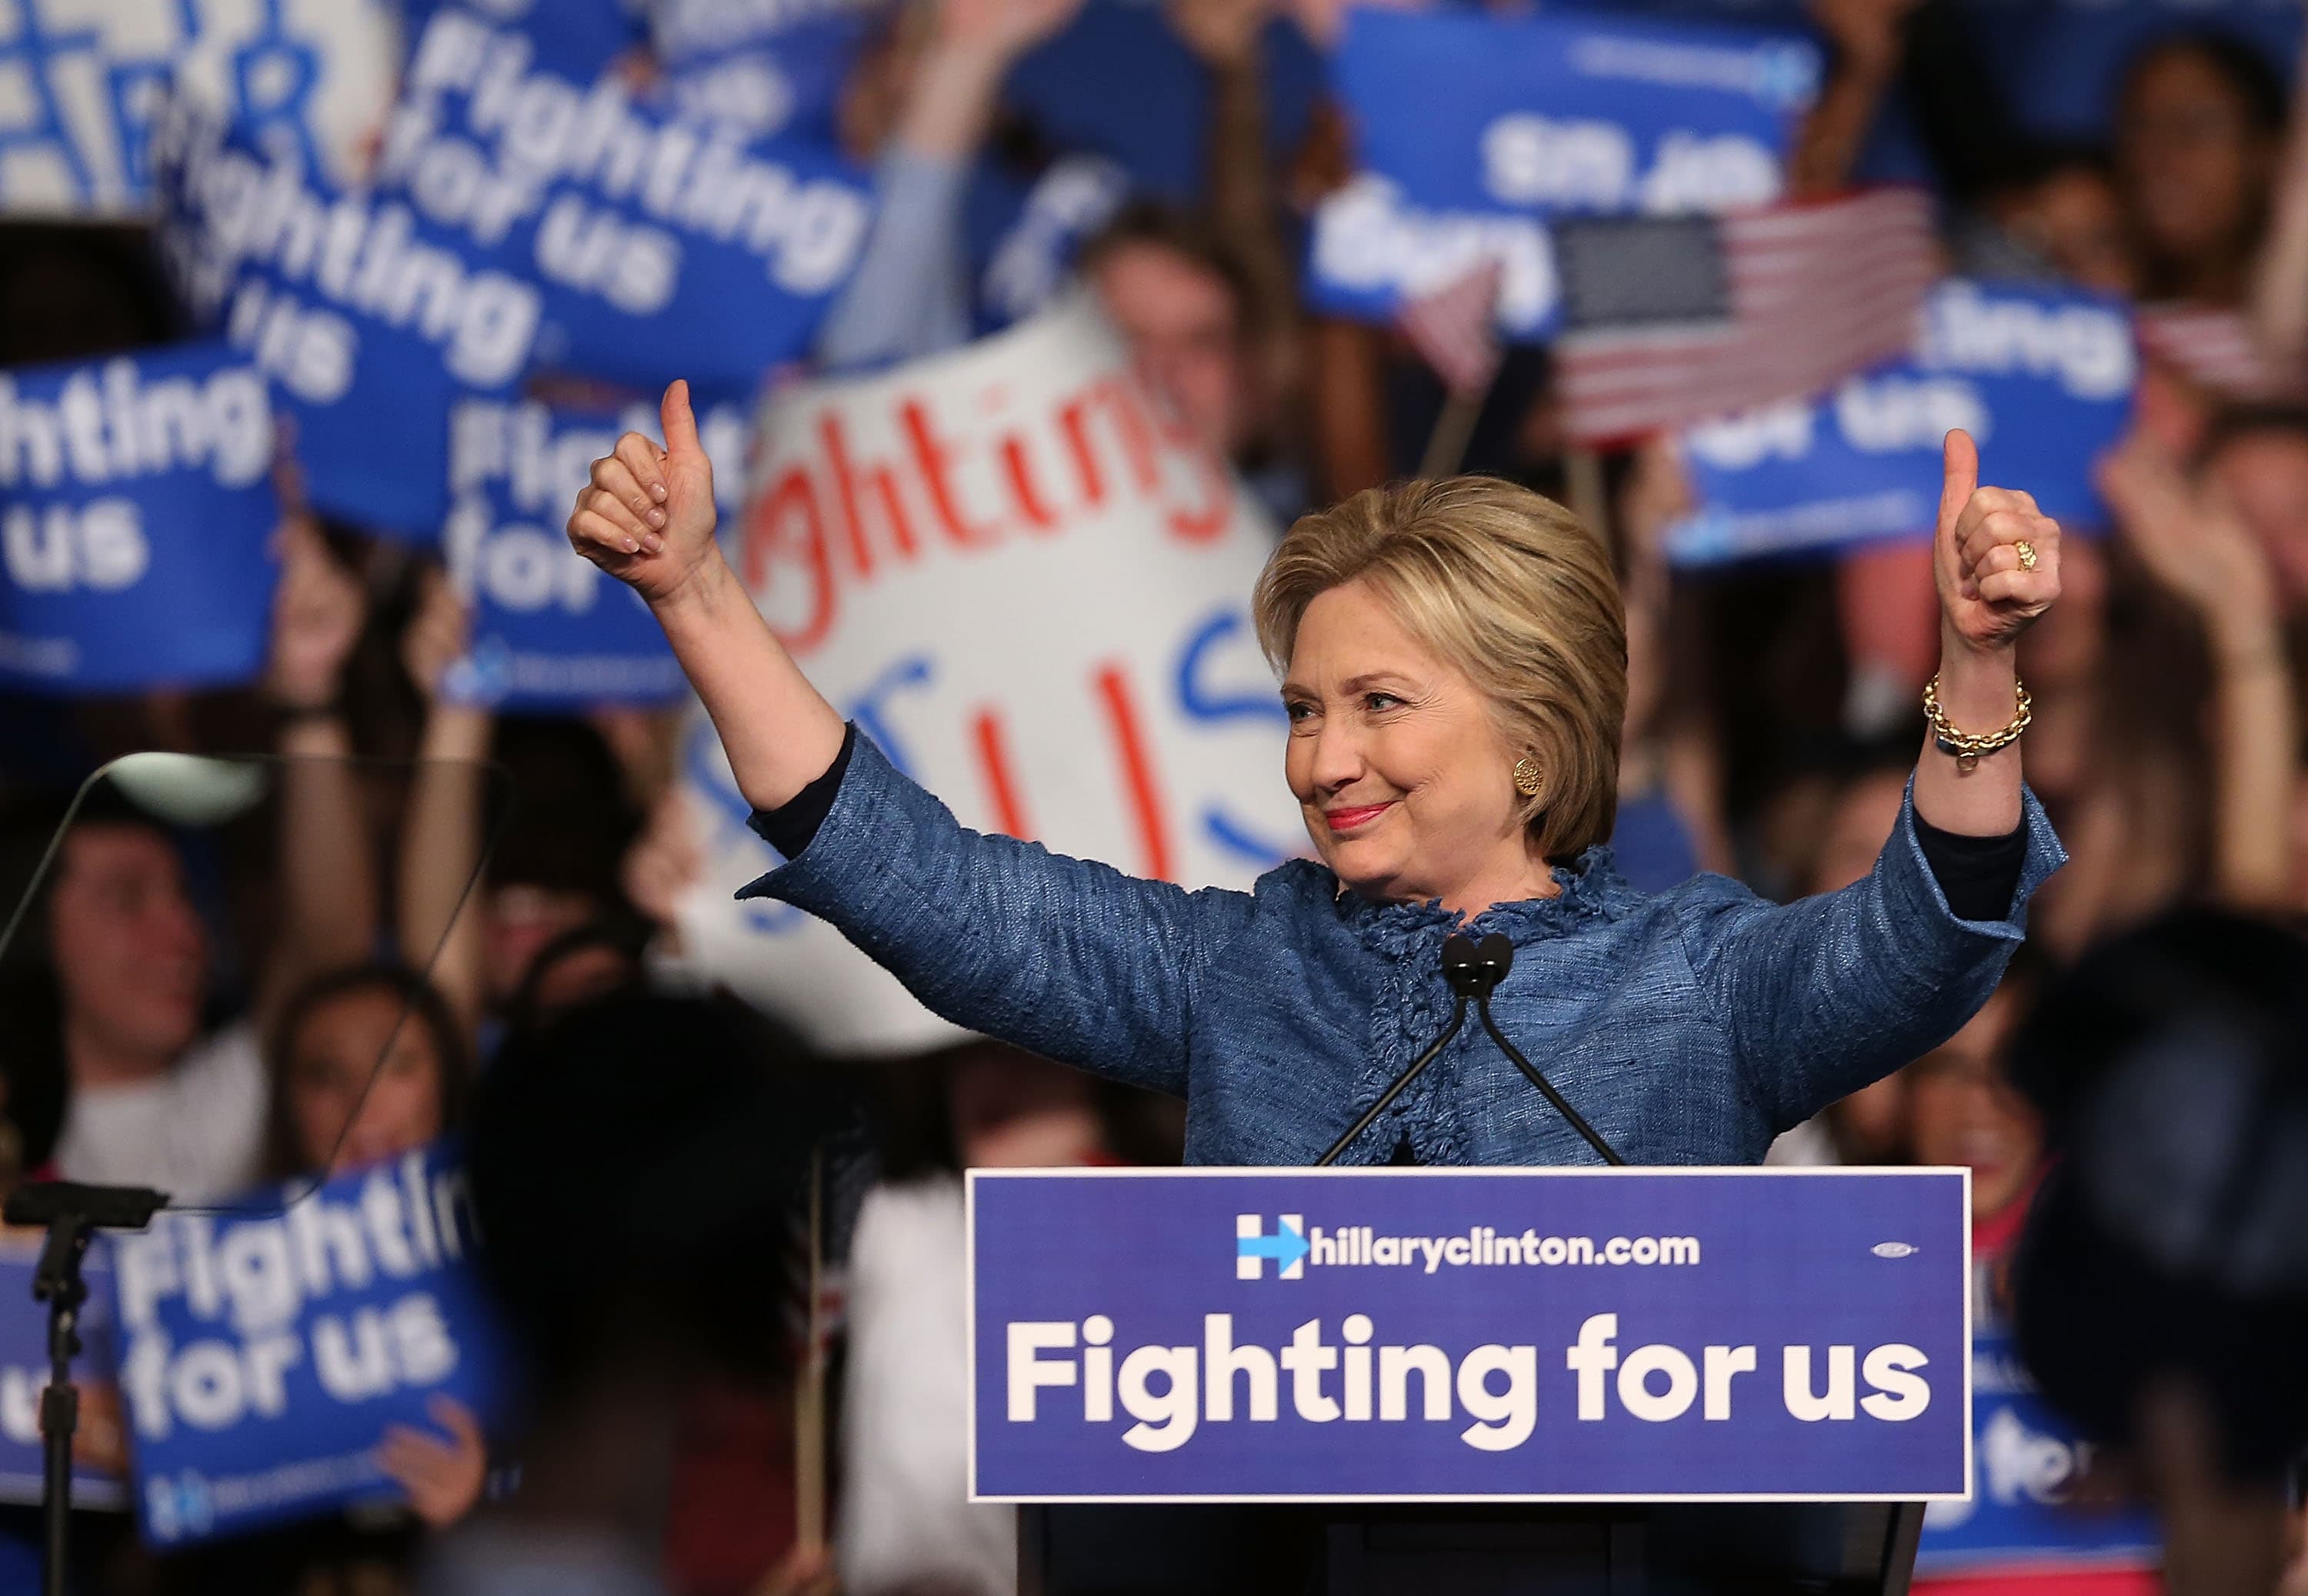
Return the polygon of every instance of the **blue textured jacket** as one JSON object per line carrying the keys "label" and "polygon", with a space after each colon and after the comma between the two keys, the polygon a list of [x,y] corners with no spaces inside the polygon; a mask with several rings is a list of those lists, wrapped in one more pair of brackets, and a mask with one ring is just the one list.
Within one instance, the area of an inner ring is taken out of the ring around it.
{"label": "blue textured jacket", "polygon": [[[801,854],[742,891],[789,902],[831,922],[948,1020],[1059,1060],[1188,1100],[1187,1160],[1205,1164],[1292,1165],[1312,1163],[1442,1028],[1452,1001],[1438,969],[1441,943],[1460,922],[1437,905],[1381,905],[1345,892],[1327,867],[1299,860],[1268,872],[1250,893],[1183,889],[967,828],[860,735],[827,816]],[[1629,888],[1600,846],[1555,871],[1561,896],[1490,907],[1465,928],[1507,934],[1517,957],[1492,1006],[1502,1028],[1631,1163],[1699,1165],[1756,1163],[1776,1134],[1933,1048],[1982,1007],[2022,933],[2025,899],[2065,858],[2038,803],[2027,797],[2027,859],[2010,916],[1992,922],[1954,919],[1916,844],[1908,805],[1871,876],[1839,892],[1775,906],[1728,879],[1704,875],[1657,896]],[[1597,1157],[1472,1022],[1341,1162],[1383,1163],[1406,1138],[1422,1164],[1593,1163]]]}

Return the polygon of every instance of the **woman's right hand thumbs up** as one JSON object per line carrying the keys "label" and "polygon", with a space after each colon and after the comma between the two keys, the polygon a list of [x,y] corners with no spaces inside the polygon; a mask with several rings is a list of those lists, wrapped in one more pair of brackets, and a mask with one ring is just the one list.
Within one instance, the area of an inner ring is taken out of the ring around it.
{"label": "woman's right hand thumbs up", "polygon": [[702,568],[720,558],[714,535],[717,519],[711,465],[699,440],[687,383],[677,380],[667,390],[661,407],[664,448],[638,432],[621,437],[612,454],[593,462],[590,485],[579,493],[566,531],[577,552],[657,605],[678,593]]}

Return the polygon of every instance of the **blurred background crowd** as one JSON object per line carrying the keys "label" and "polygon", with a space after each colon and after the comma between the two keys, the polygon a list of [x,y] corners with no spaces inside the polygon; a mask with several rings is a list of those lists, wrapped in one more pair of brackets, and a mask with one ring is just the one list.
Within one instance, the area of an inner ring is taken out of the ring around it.
{"label": "blurred background crowd", "polygon": [[[507,715],[444,688],[468,644],[469,605],[433,551],[306,503],[293,435],[277,464],[279,575],[260,680],[89,697],[0,693],[0,845],[13,907],[83,777],[132,750],[287,755],[259,842],[196,841],[115,783],[84,802],[0,968],[0,1097],[10,1173],[153,1184],[191,1200],[388,1160],[465,1126],[508,1314],[532,1356],[533,1428],[508,1459],[455,1404],[383,1444],[409,1504],[156,1556],[118,1518],[86,1515],[82,1588],[91,1592],[489,1590],[501,1569],[564,1558],[573,1590],[995,1592],[1015,1580],[1009,1512],[963,1500],[961,1315],[961,1168],[1176,1162],[1181,1111],[986,1043],[899,1058],[844,1059],[685,975],[674,907],[704,870],[693,815],[674,796],[683,711],[623,705]],[[2298,17],[2124,7],[2092,140],[2037,134],[1978,7],[1951,0],[1813,0],[1802,13],[1727,13],[1810,33],[1826,68],[1787,152],[1786,192],[1827,196],[1865,179],[1892,128],[1905,175],[1931,182],[1947,270],[2076,286],[2209,319],[2229,357],[2145,345],[2129,432],[2097,463],[2104,520],[2064,542],[2066,596],[2022,647],[2036,714],[2023,758],[2073,860],[2041,893],[2003,992],[1946,1047],[1781,1138],[1774,1162],[1969,1166],[1984,1317],[2003,1317],[2002,1267],[2058,1139],[2045,1094],[2014,1085],[2013,1046],[2038,1000],[2097,948],[2180,908],[2290,924],[2308,911],[2308,802],[2298,703],[2308,664],[2308,102],[2295,102]],[[1053,287],[978,222],[986,191],[1023,193],[1076,242],[1058,266],[1096,293],[1155,399],[1278,519],[1417,469],[1455,390],[1400,326],[1313,309],[1298,281],[1316,209],[1356,171],[1354,122],[1323,90],[1322,56],[1346,20],[1312,2],[1184,0],[1133,7],[1187,172],[1156,184],[1036,112],[1036,54],[1117,0],[908,0],[866,13],[825,92],[840,150],[871,176],[875,220],[786,380],[932,356],[1001,328]],[[1632,681],[1616,847],[1622,870],[1648,888],[1717,870],[1777,898],[1834,889],[1867,872],[1898,812],[1937,640],[1929,543],[1904,537],[1702,571],[1668,559],[1667,531],[1694,506],[1673,437],[1572,449],[1543,344],[1516,344],[1477,395],[1462,463],[1601,510],[1628,597]],[[193,323],[141,224],[0,217],[0,367],[85,360],[168,343]],[[738,1228],[676,1244],[651,1178],[755,1137],[713,1206]],[[2149,1589],[2154,1551],[2119,1567],[2037,1571],[2030,1589]],[[606,70],[644,87],[663,73],[638,11]],[[673,1039],[717,1065],[702,1078],[636,1082]],[[561,1256],[570,1233],[638,1240],[591,1274]],[[653,393],[561,375],[533,390],[615,405]],[[733,1279],[720,1246],[755,1249],[758,1278]],[[99,1405],[85,1447],[122,1446]],[[1995,479],[2028,486],[2028,461],[2006,456]]]}

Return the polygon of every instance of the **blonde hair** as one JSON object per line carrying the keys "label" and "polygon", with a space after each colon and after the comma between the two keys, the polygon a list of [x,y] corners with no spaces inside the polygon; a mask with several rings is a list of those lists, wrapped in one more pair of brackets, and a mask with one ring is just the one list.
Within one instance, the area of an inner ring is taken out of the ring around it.
{"label": "blonde hair", "polygon": [[1541,858],[1565,861],[1610,837],[1615,819],[1627,670],[1624,614],[1610,557],[1599,538],[1565,508],[1521,486],[1491,477],[1459,476],[1369,490],[1296,522],[1269,560],[1254,589],[1253,612],[1261,647],[1277,671],[1286,670],[1306,606],[1321,593],[1355,580],[1367,582],[1420,644],[1466,674],[1482,692],[1504,744],[1539,768],[1539,791],[1521,801],[1522,819]]}

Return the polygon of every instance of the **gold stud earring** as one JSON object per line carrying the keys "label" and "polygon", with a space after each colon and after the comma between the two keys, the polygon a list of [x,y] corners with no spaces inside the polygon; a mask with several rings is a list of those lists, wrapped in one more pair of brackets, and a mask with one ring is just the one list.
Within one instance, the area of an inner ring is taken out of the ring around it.
{"label": "gold stud earring", "polygon": [[1512,768],[1511,776],[1515,790],[1525,798],[1536,797],[1541,790],[1541,771],[1537,760],[1527,755],[1520,759]]}

